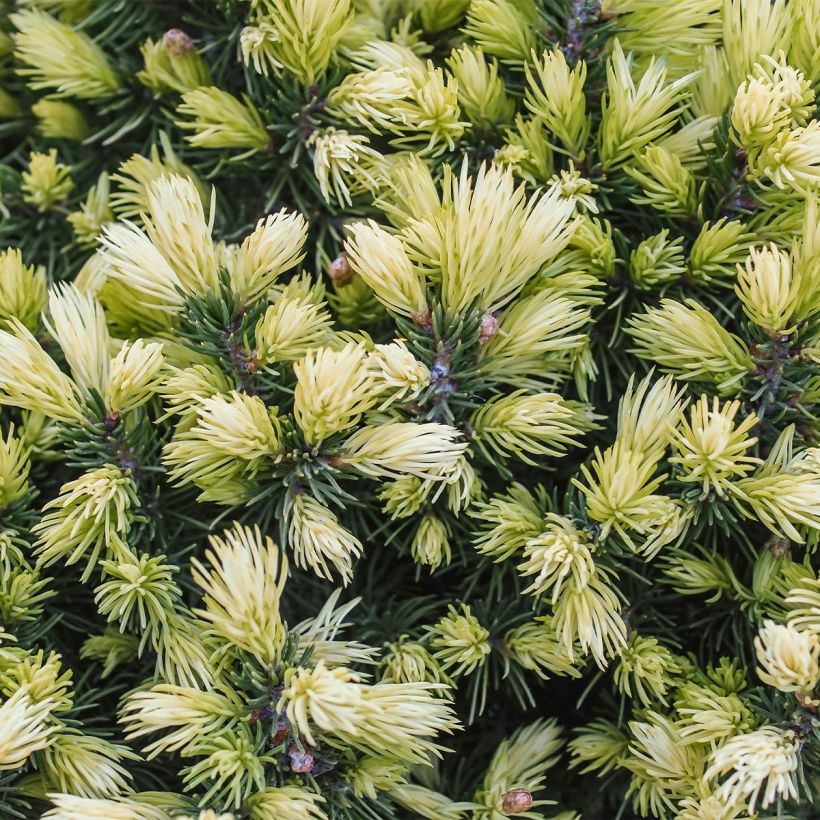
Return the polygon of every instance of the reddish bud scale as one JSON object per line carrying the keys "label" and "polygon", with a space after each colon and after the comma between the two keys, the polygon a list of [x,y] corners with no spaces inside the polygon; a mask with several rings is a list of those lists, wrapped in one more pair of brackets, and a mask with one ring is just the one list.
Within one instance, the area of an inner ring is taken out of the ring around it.
{"label": "reddish bud scale", "polygon": [[342,287],[350,283],[353,277],[353,272],[348,260],[347,254],[343,252],[330,264],[329,275],[331,279],[338,287]]}
{"label": "reddish bud scale", "polygon": [[271,740],[272,745],[276,746],[283,742],[287,738],[290,733],[290,725],[285,715],[280,715],[275,726],[275,731],[272,735]]}
{"label": "reddish bud scale", "polygon": [[505,792],[502,796],[501,808],[504,813],[510,815],[520,814],[532,808],[533,804],[532,794],[529,790],[522,788],[516,788]]}
{"label": "reddish bud scale", "polygon": [[167,31],[163,37],[163,45],[168,52],[173,56],[177,57],[189,53],[194,50],[195,42],[189,35],[180,29],[174,28]]}
{"label": "reddish bud scale", "polygon": [[307,773],[311,772],[314,766],[314,757],[308,752],[302,752],[295,746],[291,746],[287,753],[291,762],[290,767],[292,772],[297,773]]}
{"label": "reddish bud scale", "polygon": [[483,315],[480,326],[479,337],[479,341],[482,345],[486,343],[495,336],[498,330],[498,321],[495,315],[487,313]]}

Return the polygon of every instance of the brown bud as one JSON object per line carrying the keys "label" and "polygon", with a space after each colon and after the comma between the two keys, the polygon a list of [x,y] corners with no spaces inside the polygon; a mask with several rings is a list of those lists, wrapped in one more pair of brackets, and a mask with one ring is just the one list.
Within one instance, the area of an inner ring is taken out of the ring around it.
{"label": "brown bud", "polygon": [[768,338],[775,342],[787,342],[789,337],[787,333],[783,333],[781,330],[770,329],[765,331]]}
{"label": "brown bud", "polygon": [[820,708],[820,699],[816,698],[804,693],[797,692],[793,694],[799,706],[803,709],[810,712],[817,712]]}
{"label": "brown bud", "polygon": [[194,50],[195,42],[189,35],[180,29],[172,28],[165,33],[163,37],[163,46],[171,55],[177,57],[189,53]]}
{"label": "brown bud", "polygon": [[791,542],[787,539],[777,536],[773,536],[766,542],[765,547],[776,559],[790,554]]}
{"label": "brown bud", "polygon": [[283,742],[288,736],[290,732],[290,726],[286,716],[281,714],[278,718],[273,731],[271,739],[271,745],[276,746]]}
{"label": "brown bud", "polygon": [[116,429],[120,422],[121,418],[121,413],[114,411],[109,411],[104,421],[104,426],[106,433],[111,434]]}
{"label": "brown bud", "polygon": [[314,764],[314,757],[308,752],[302,752],[295,746],[291,746],[287,752],[291,762],[290,767],[292,772],[297,773],[308,773],[312,771]]}
{"label": "brown bud", "polygon": [[432,323],[432,311],[427,307],[425,310],[412,314],[411,318],[414,323],[423,328],[429,328]]}
{"label": "brown bud", "polygon": [[244,371],[250,374],[254,374],[258,372],[260,365],[260,361],[258,357],[258,351],[254,349],[245,360],[242,364]]}
{"label": "brown bud", "polygon": [[273,716],[273,710],[268,706],[253,708],[249,714],[250,721],[254,722],[268,720]]}
{"label": "brown bud", "polygon": [[501,808],[504,813],[510,815],[521,814],[529,810],[533,805],[533,799],[530,791],[523,788],[516,788],[505,792],[502,796],[502,803]]}
{"label": "brown bud", "polygon": [[485,344],[496,335],[498,328],[498,320],[494,315],[487,313],[482,316],[479,335],[479,344]]}
{"label": "brown bud", "polygon": [[337,287],[342,287],[350,283],[353,276],[353,272],[350,266],[347,254],[343,252],[330,264],[329,275],[331,279]]}

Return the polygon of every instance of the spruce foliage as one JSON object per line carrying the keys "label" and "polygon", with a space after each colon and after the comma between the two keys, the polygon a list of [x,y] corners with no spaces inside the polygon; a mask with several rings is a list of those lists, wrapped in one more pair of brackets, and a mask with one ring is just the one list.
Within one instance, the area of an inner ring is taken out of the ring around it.
{"label": "spruce foliage", "polygon": [[820,125],[820,0],[0,0],[0,817],[132,820],[440,820],[817,817],[820,810]]}

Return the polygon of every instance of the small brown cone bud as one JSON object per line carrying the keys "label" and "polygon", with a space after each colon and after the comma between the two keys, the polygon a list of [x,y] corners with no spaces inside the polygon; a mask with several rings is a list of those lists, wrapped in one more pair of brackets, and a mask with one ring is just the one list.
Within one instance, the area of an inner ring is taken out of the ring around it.
{"label": "small brown cone bud", "polygon": [[195,42],[189,35],[180,29],[174,28],[167,31],[163,37],[163,45],[170,54],[177,57],[189,53],[194,50]]}
{"label": "small brown cone bud", "polygon": [[290,732],[290,725],[285,715],[280,715],[277,720],[274,731],[271,738],[271,745],[276,746],[283,742],[288,736]]}
{"label": "small brown cone bud", "polygon": [[350,283],[353,276],[353,272],[350,266],[347,254],[343,252],[330,264],[329,275],[331,279],[337,287],[342,287]]}
{"label": "small brown cone bud", "polygon": [[296,746],[291,746],[287,753],[291,762],[290,767],[292,772],[297,773],[308,773],[312,771],[314,764],[314,757],[308,752],[299,751]]}
{"label": "small brown cone bud", "polygon": [[493,315],[488,313],[483,315],[480,326],[479,339],[479,344],[485,344],[496,335],[498,328],[498,319]]}
{"label": "small brown cone bud", "polygon": [[514,815],[524,813],[533,807],[533,800],[531,792],[523,788],[516,788],[508,791],[503,794],[501,808],[504,813],[510,815]]}
{"label": "small brown cone bud", "polygon": [[787,539],[776,536],[772,536],[765,545],[765,547],[776,559],[790,554],[791,548],[791,542]]}
{"label": "small brown cone bud", "polygon": [[274,713],[270,706],[261,707],[255,708],[250,712],[249,717],[250,721],[254,722],[268,720],[273,716]]}
{"label": "small brown cone bud", "polygon": [[425,310],[412,314],[411,319],[417,325],[423,328],[432,326],[432,312],[428,307]]}

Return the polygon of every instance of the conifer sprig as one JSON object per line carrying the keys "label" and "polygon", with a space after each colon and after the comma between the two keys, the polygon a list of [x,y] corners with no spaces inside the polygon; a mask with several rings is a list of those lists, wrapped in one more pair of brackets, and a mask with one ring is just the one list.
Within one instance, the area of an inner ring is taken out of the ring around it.
{"label": "conifer sprig", "polygon": [[818,233],[820,5],[816,0],[444,0],[172,0],[0,0],[0,752],[0,815],[14,817],[236,820],[483,820],[633,816],[659,818],[815,817],[820,756],[820,453],[820,237]]}

